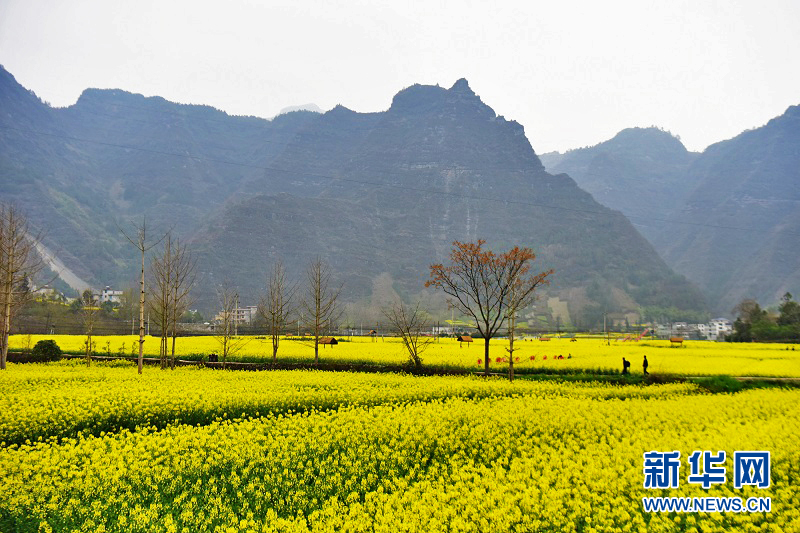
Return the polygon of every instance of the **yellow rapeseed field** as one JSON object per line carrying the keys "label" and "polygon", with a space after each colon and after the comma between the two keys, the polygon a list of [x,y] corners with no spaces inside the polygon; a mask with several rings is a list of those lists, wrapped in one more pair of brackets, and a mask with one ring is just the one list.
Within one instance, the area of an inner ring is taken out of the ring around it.
{"label": "yellow rapeseed field", "polygon": [[[346,405],[372,405],[456,397],[476,398],[519,395],[535,391],[541,397],[564,392],[558,384],[519,381],[512,383],[502,380],[467,379],[453,376],[434,376],[411,380],[399,374],[375,374],[302,371],[240,372],[217,371],[188,367],[166,372],[149,366],[140,377],[132,363],[96,364],[88,370],[80,360],[46,364],[13,365],[10,372],[0,372],[0,444],[17,444],[42,438],[73,436],[79,433],[96,435],[138,426],[163,427],[171,423],[202,424],[225,418],[247,417],[314,409],[330,409]],[[615,388],[595,383],[584,383],[571,388],[570,395],[608,398],[661,396],[694,389],[689,384],[672,384],[654,388]]]}
{"label": "yellow rapeseed field", "polygon": [[[707,341],[686,341],[683,347],[671,347],[669,342],[644,340],[639,342],[611,340],[610,345],[601,339],[580,339],[573,341],[555,338],[545,342],[533,338],[515,342],[515,359],[520,370],[540,368],[600,371],[621,370],[623,356],[631,361],[633,373],[641,373],[643,356],[648,355],[650,374],[761,376],[800,377],[800,350],[793,350],[796,345],[755,343],[719,343]],[[383,364],[402,364],[408,359],[398,338],[343,337],[337,346],[320,348],[321,360]],[[423,364],[464,367],[479,370],[483,367],[483,345],[480,339],[471,344],[461,344],[450,338],[441,338],[423,353]],[[15,335],[10,340],[11,349],[21,349],[42,339],[54,339],[64,351],[79,352],[84,349],[85,337],[77,335],[33,336]],[[213,336],[178,338],[177,346],[178,357],[190,357],[220,352],[220,345]],[[138,336],[94,336],[95,350],[98,354],[122,354],[130,356],[134,347],[137,351]],[[233,360],[268,361],[272,355],[270,339],[265,337],[245,337],[241,349],[232,356]],[[283,339],[277,358],[285,362],[313,362],[313,346],[307,341]],[[491,343],[491,365],[499,372],[507,370],[507,339],[494,339]],[[147,336],[144,346],[145,355],[153,357],[158,355],[159,339]]]}
{"label": "yellow rapeseed field", "polygon": [[[711,395],[690,384],[627,386],[486,380],[473,377],[423,377],[304,371],[242,372],[187,368],[172,371],[149,368],[140,377],[129,363],[115,365],[64,363],[12,365],[0,375],[5,446],[0,451],[0,531],[215,532],[397,532],[501,532],[516,531],[593,532],[764,531],[791,532],[800,530],[800,390],[770,389]],[[683,459],[696,450],[727,451],[727,482],[707,488],[687,483],[685,459],[678,489],[644,489],[643,452],[679,450]],[[642,510],[644,496],[770,497],[771,513],[653,513]],[[744,450],[771,451],[770,487],[734,487],[731,473],[733,452]]]}

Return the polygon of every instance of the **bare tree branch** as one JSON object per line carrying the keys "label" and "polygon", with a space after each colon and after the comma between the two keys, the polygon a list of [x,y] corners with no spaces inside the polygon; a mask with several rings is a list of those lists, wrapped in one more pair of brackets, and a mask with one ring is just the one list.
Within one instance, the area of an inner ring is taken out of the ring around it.
{"label": "bare tree branch", "polygon": [[93,349],[93,343],[92,339],[94,327],[96,323],[97,315],[99,310],[97,300],[91,288],[85,290],[81,296],[81,307],[80,312],[85,332],[87,336],[86,343],[86,363],[88,367],[91,363],[91,357]]}
{"label": "bare tree branch", "polygon": [[124,237],[141,252],[140,302],[139,335],[138,372],[141,375],[143,364],[143,348],[145,329],[144,317],[145,299],[145,253],[152,248],[160,243],[166,236],[168,232],[156,242],[147,243],[147,229],[146,220],[144,217],[141,225],[134,225],[137,233],[135,238],[129,235],[122,229],[115,220],[115,224]]}
{"label": "bare tree branch", "polygon": [[413,307],[406,307],[401,300],[397,300],[389,307],[382,310],[392,329],[399,334],[409,357],[409,362],[418,369],[423,365],[421,355],[433,341],[432,337],[423,335],[423,330],[427,313],[421,309],[421,305],[418,301]]}
{"label": "bare tree branch", "polygon": [[223,360],[223,370],[226,366],[228,356],[234,354],[239,350],[247,343],[247,339],[236,336],[237,327],[236,326],[239,296],[238,291],[227,279],[221,285],[217,287],[217,292],[218,302],[221,308],[220,312],[217,316],[217,323],[215,326],[215,338],[219,344],[222,352]]}
{"label": "bare tree branch", "polygon": [[307,282],[306,293],[302,303],[303,310],[308,313],[307,326],[312,329],[315,355],[315,364],[319,364],[319,341],[322,335],[330,329],[340,317],[342,313],[338,306],[337,301],[343,286],[331,287],[331,270],[329,265],[317,257],[309,266],[306,272]]}
{"label": "bare tree branch", "polygon": [[175,349],[178,319],[183,314],[190,304],[190,293],[196,281],[195,264],[188,249],[177,240],[173,240],[171,234],[167,234],[164,240],[164,246],[162,251],[152,259],[150,271],[153,290],[148,301],[151,311],[160,327],[161,340],[160,345],[161,369],[167,367],[169,350],[168,342],[171,336],[172,342],[172,350],[169,362],[170,367],[174,369]]}
{"label": "bare tree branch", "polygon": [[450,258],[450,265],[436,264],[430,266],[430,278],[424,286],[438,288],[451,298],[450,303],[458,310],[474,319],[478,330],[484,339],[484,355],[485,375],[489,374],[489,345],[491,338],[495,336],[509,316],[507,310],[513,299],[518,310],[553,271],[543,272],[534,276],[527,276],[531,264],[535,259],[535,255],[531,249],[518,247],[498,256],[491,251],[483,250],[484,240],[479,240],[475,243],[462,243],[454,240]]}
{"label": "bare tree branch", "polygon": [[6,369],[8,349],[8,339],[14,317],[21,306],[30,299],[29,283],[44,268],[44,262],[36,250],[36,244],[41,238],[41,234],[31,236],[27,217],[13,204],[0,203],[0,370]]}
{"label": "bare tree branch", "polygon": [[286,278],[285,268],[279,260],[273,267],[268,279],[266,294],[262,296],[258,308],[258,312],[264,319],[268,326],[273,348],[273,363],[277,363],[277,356],[280,340],[280,335],[283,334],[288,324],[289,318],[295,311],[295,297],[298,285],[289,283]]}

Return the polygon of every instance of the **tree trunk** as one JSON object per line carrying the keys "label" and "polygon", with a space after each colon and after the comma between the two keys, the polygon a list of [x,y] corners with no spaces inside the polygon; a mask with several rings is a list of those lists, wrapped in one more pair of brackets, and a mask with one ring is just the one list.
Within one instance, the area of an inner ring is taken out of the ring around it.
{"label": "tree trunk", "polygon": [[9,339],[11,314],[11,307],[10,296],[6,294],[6,300],[3,312],[4,312],[4,316],[2,338],[2,347],[0,350],[0,369],[5,371],[7,364],[7,359]]}
{"label": "tree trunk", "polygon": [[510,323],[509,332],[509,346],[508,350],[509,356],[509,371],[508,375],[511,382],[513,382],[514,376],[514,370],[513,366],[514,360],[514,343],[516,320],[516,309],[513,309],[511,315],[509,319]]}
{"label": "tree trunk", "polygon": [[489,373],[490,362],[489,355],[489,347],[490,339],[487,335],[484,340],[485,342],[484,356],[485,360],[484,362],[485,366],[485,376],[488,377]]}
{"label": "tree trunk", "polygon": [[172,341],[171,362],[171,369],[175,370],[174,369],[175,367],[175,360],[176,338],[176,333],[175,328],[173,328],[172,337]]}
{"label": "tree trunk", "polygon": [[[7,359],[11,319],[11,311],[13,292],[13,281],[9,272],[3,280],[3,316],[2,347],[0,347],[0,370],[5,370],[7,366]],[[9,271],[12,269],[8,267]]]}
{"label": "tree trunk", "polygon": [[514,337],[513,332],[510,336],[509,343],[509,380],[513,383],[514,375],[514,370],[513,366],[514,360],[513,354],[514,350],[513,345],[514,341]]}
{"label": "tree trunk", "polygon": [[142,375],[143,361],[144,325],[144,323],[145,289],[144,291],[145,277],[145,260],[144,251],[142,249],[141,262],[140,300],[139,344],[138,363],[138,374]]}

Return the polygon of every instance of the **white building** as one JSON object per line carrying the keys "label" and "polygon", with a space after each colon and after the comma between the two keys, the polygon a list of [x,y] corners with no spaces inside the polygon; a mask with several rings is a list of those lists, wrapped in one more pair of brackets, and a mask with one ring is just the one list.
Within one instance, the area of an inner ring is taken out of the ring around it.
{"label": "white building", "polygon": [[451,326],[433,326],[432,330],[432,334],[436,336],[445,336],[454,334],[454,328]]}
{"label": "white building", "polygon": [[[235,323],[242,325],[251,325],[257,316],[257,306],[248,306],[246,307],[237,308],[232,311],[232,318]],[[221,310],[213,319],[218,323],[224,322],[225,312]]]}
{"label": "white building", "polygon": [[117,290],[113,290],[110,286],[106,286],[100,293],[96,295],[99,303],[111,302],[112,303],[121,303],[121,298],[123,294],[123,291]]}
{"label": "white building", "polygon": [[248,307],[238,308],[234,310],[235,315],[235,319],[238,323],[243,324],[252,324],[257,316],[257,306],[246,306]]}
{"label": "white building", "polygon": [[733,324],[729,319],[723,318],[715,318],[710,321],[708,325],[708,331],[707,336],[709,340],[717,340],[724,337],[724,336],[732,333],[733,329]]}

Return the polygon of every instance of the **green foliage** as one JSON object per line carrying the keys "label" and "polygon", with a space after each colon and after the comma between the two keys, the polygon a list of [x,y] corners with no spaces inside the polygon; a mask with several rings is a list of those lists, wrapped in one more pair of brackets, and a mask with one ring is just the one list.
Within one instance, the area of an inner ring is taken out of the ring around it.
{"label": "green foliage", "polygon": [[800,304],[792,300],[792,296],[791,293],[787,292],[782,299],[782,303],[779,307],[780,316],[778,317],[777,324],[783,326],[800,325]]}
{"label": "green foliage", "polygon": [[641,307],[641,313],[642,317],[645,322],[656,322],[663,323],[676,322],[699,323],[704,323],[708,321],[710,316],[707,312],[690,309],[680,309],[673,306],[663,307],[655,305]]}
{"label": "green foliage", "polygon": [[779,307],[779,315],[775,317],[770,316],[768,312],[760,307],[758,303],[753,300],[744,300],[735,309],[739,315],[734,324],[734,331],[729,339],[735,342],[774,341],[800,341],[800,305],[792,299],[792,295],[786,292]]}
{"label": "green foliage", "polygon": [[197,310],[187,310],[180,318],[179,322],[184,323],[203,323],[205,319],[201,313]]}
{"label": "green foliage", "polygon": [[61,358],[62,352],[60,348],[54,340],[40,340],[34,347],[31,353],[31,362],[43,362],[56,361]]}
{"label": "green foliage", "polygon": [[713,393],[721,393],[725,392],[730,393],[741,391],[744,387],[742,382],[729,376],[716,376],[714,377],[697,380],[698,385]]}

